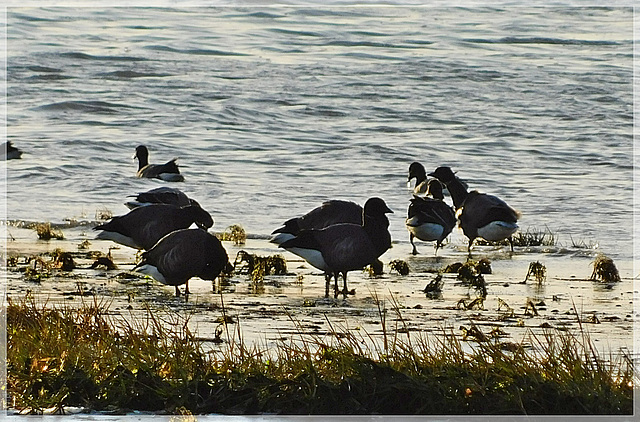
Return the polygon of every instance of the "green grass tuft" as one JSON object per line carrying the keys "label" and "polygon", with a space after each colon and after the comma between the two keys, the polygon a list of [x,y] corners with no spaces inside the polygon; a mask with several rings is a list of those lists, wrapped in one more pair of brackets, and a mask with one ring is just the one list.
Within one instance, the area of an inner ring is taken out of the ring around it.
{"label": "green grass tuft", "polygon": [[[633,413],[633,373],[630,360],[603,361],[598,355],[585,334],[546,330],[540,335],[530,333],[525,340],[530,347],[519,347],[501,342],[501,336],[466,330],[466,338],[447,329],[437,334],[410,335],[403,325],[397,304],[392,298],[390,310],[377,300],[384,340],[336,328],[333,336],[302,335],[271,349],[248,347],[241,340],[239,324],[234,324],[238,334],[221,335],[212,349],[207,349],[189,328],[189,317],[169,312],[150,312],[135,321],[107,313],[108,305],[95,301],[77,309],[36,304],[33,299],[26,298],[17,302],[9,299],[7,308],[8,338],[7,358],[9,403],[16,409],[36,414],[50,408],[61,410],[68,406],[82,406],[89,410],[122,412],[134,410],[183,414],[345,414],[534,415],[538,414],[629,415]],[[395,330],[389,329],[386,314],[395,311]]]}

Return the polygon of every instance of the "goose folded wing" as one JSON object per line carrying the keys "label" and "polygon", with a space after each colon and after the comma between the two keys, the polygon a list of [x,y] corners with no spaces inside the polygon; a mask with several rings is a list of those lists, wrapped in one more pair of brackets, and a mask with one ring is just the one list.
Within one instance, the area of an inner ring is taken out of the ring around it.
{"label": "goose folded wing", "polygon": [[473,195],[473,191],[464,203],[461,219],[464,219],[467,224],[471,224],[476,227],[482,227],[494,221],[503,221],[513,223],[517,222],[518,216],[517,212],[510,207],[501,199],[492,195],[482,194]]}
{"label": "goose folded wing", "polygon": [[327,229],[319,231],[317,235],[322,246],[322,253],[327,263],[335,270],[352,270],[362,268],[378,258],[379,254],[377,254],[373,243],[362,226],[351,224],[339,224],[328,227]]}

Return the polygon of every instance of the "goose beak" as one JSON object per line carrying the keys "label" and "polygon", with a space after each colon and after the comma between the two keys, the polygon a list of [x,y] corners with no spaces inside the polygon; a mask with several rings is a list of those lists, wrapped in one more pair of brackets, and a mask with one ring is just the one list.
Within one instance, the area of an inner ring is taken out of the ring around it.
{"label": "goose beak", "polygon": [[385,211],[385,213],[394,213],[391,209],[387,207]]}

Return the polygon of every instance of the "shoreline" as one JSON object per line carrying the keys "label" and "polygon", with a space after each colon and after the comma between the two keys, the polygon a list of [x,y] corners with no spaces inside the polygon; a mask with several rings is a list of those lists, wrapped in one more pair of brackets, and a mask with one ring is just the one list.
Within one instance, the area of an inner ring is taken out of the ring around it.
{"label": "shoreline", "polygon": [[[92,239],[93,235],[84,225],[65,230],[65,240],[38,240],[34,230],[12,227],[7,242],[7,258],[17,257],[17,266],[7,268],[6,294],[13,299],[26,297],[27,291],[36,301],[54,305],[77,307],[87,300],[96,300],[108,307],[109,311],[127,318],[133,318],[147,309],[160,313],[181,313],[189,316],[189,324],[197,335],[205,340],[215,338],[224,312],[234,321],[225,328],[235,331],[240,324],[242,338],[250,344],[262,344],[268,347],[295,336],[321,335],[341,326],[345,333],[365,333],[368,339],[381,339],[380,305],[390,317],[389,321],[408,333],[424,335],[438,334],[447,329],[472,343],[464,331],[475,325],[486,335],[499,329],[501,342],[519,344],[531,333],[541,333],[546,329],[573,330],[584,326],[597,348],[604,353],[631,354],[633,350],[633,282],[630,263],[616,263],[623,281],[609,285],[587,279],[592,271],[593,251],[564,252],[560,250],[519,248],[512,255],[506,248],[474,247],[474,259],[489,258],[493,273],[485,275],[487,295],[482,304],[466,308],[478,295],[474,289],[457,279],[455,274],[443,274],[442,294],[433,299],[426,296],[424,289],[446,265],[467,260],[464,248],[449,244],[434,257],[429,243],[418,246],[424,254],[412,256],[408,244],[396,244],[380,258],[385,264],[384,275],[372,277],[364,272],[349,272],[349,285],[357,291],[346,298],[324,298],[325,284],[322,274],[297,257],[276,247],[265,239],[249,236],[244,246],[222,241],[232,263],[240,250],[261,256],[280,254],[287,259],[287,275],[267,275],[262,282],[251,282],[249,275],[234,275],[217,293],[215,284],[195,278],[188,283],[192,294],[187,299],[173,296],[173,288],[152,280],[127,275],[135,262],[135,250],[111,242]],[[27,266],[28,257],[41,256],[60,248],[75,255],[78,268],[70,272],[55,270],[38,282],[27,281],[19,268]],[[110,252],[118,270],[90,269],[93,260],[81,256],[90,251]],[[539,261],[547,265],[547,280],[540,284],[531,280],[522,284],[532,261]],[[405,260],[411,272],[404,276],[390,269],[389,262],[396,259]],[[87,239],[90,243],[87,250],[79,250],[78,245]]]}

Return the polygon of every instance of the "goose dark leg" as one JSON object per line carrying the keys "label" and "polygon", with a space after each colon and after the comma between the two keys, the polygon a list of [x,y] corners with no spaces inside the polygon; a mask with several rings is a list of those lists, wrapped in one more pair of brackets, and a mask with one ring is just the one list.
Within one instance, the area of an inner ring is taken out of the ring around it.
{"label": "goose dark leg", "polygon": [[328,298],[329,296],[329,291],[332,275],[331,273],[325,273],[325,298]]}
{"label": "goose dark leg", "polygon": [[468,250],[468,257],[471,258],[471,252],[472,246],[474,239],[470,239],[469,241]]}
{"label": "goose dark leg", "polygon": [[343,274],[343,294],[345,298],[349,293],[347,285],[347,271],[344,271]]}
{"label": "goose dark leg", "polygon": [[513,240],[511,236],[508,239],[510,244],[511,250],[511,252],[514,252],[514,249]]}
{"label": "goose dark leg", "polygon": [[416,237],[412,234],[414,233],[410,233],[410,242],[413,248],[412,253],[414,255],[418,254],[417,249],[414,243],[414,237]]}
{"label": "goose dark leg", "polygon": [[181,295],[180,292],[180,291],[177,285],[175,287],[175,296],[178,297]]}
{"label": "goose dark leg", "polygon": [[340,272],[336,272],[332,275],[334,275],[334,298],[337,298],[339,293],[338,281],[339,273]]}

